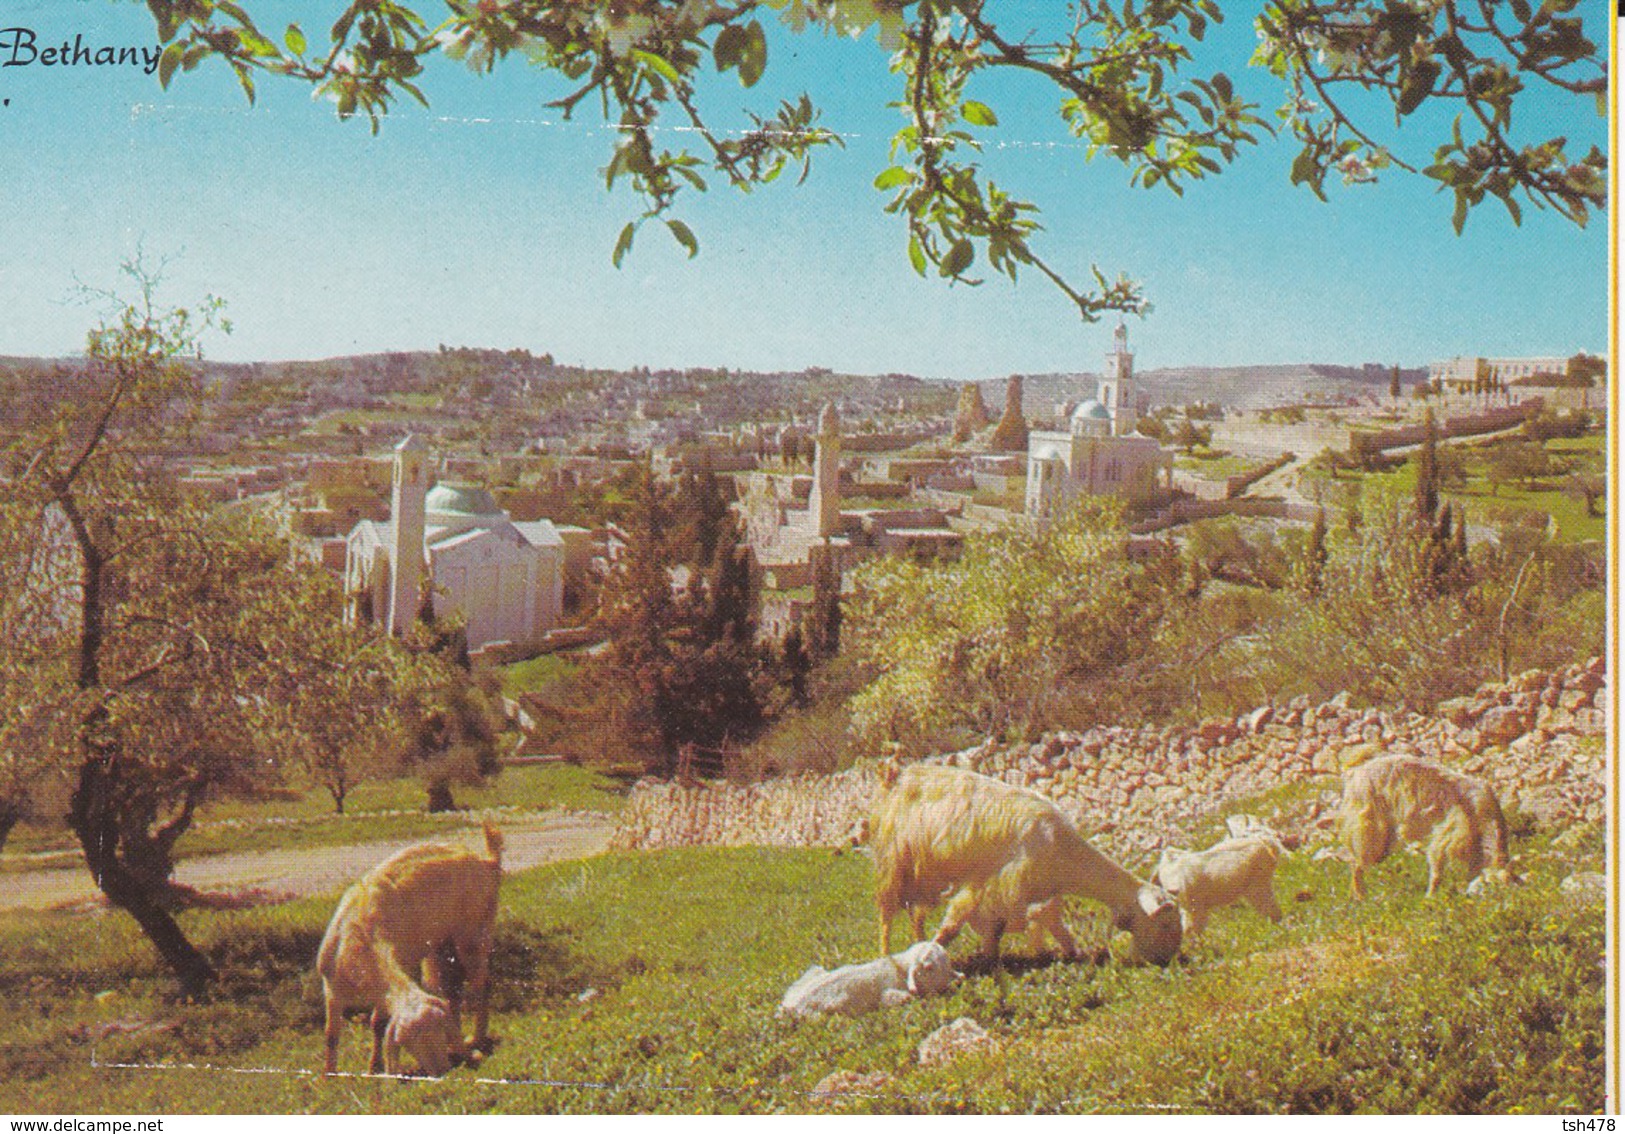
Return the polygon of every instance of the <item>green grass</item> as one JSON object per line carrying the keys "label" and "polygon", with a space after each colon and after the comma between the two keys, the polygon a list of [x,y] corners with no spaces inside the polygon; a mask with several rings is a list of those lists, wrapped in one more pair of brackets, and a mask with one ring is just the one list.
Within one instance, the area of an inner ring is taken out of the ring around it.
{"label": "green grass", "polygon": [[567,679],[575,674],[580,665],[565,654],[545,654],[533,658],[500,667],[502,690],[506,696],[516,697],[524,693],[539,691],[556,682]]}
{"label": "green grass", "polygon": [[[1479,446],[1456,444],[1466,458],[1468,478],[1466,486],[1446,488],[1441,497],[1457,508],[1466,508],[1470,523],[1485,523],[1530,512],[1543,513],[1556,521],[1558,543],[1578,543],[1604,540],[1606,533],[1606,501],[1598,500],[1596,516],[1587,515],[1584,500],[1567,497],[1561,492],[1563,476],[1552,476],[1537,481],[1534,490],[1514,482],[1493,487],[1487,479],[1485,462]],[[1572,439],[1556,439],[1546,443],[1547,450],[1560,458],[1579,459],[1578,471],[1604,471],[1605,436],[1599,433]],[[1414,461],[1407,459],[1405,463],[1387,472],[1361,474],[1356,471],[1340,473],[1336,481],[1350,483],[1358,481],[1407,493],[1414,491],[1416,474]]]}
{"label": "green grass", "polygon": [[[836,1105],[872,1111],[1598,1111],[1603,1104],[1603,909],[1560,897],[1556,883],[1573,868],[1602,869],[1603,839],[1595,831],[1563,861],[1523,844],[1528,884],[1478,897],[1422,898],[1423,862],[1400,853],[1376,871],[1366,903],[1346,902],[1347,869],[1300,854],[1284,858],[1276,886],[1288,915],[1279,927],[1243,910],[1224,911],[1172,969],[1041,962],[1018,941],[1006,972],[974,971],[949,994],[856,1020],[783,1021],[773,1014],[780,995],[809,963],[845,964],[874,950],[868,861],[823,850],[708,849],[617,855],[538,868],[506,880],[494,959],[494,1055],[434,1083],[320,1078],[319,990],[308,969],[333,897],[249,912],[184,914],[184,924],[222,970],[221,993],[206,1005],[181,1005],[126,919],[44,916],[0,919],[0,988],[14,1024],[0,1040],[0,1109],[46,1112],[247,1111],[281,1112],[800,1111],[819,1109],[807,1092],[837,1068],[887,1075],[882,1092]],[[912,1053],[930,1030],[968,1014],[1001,1040],[1002,1053],[921,1069]],[[364,1027],[352,1021],[340,1052],[345,1071],[365,1065]],[[1105,918],[1085,903],[1069,912],[1085,941],[1103,941]],[[117,1021],[166,1027],[93,1040],[94,1030]]]}
{"label": "green grass", "polygon": [[1229,454],[1195,452],[1191,454],[1176,457],[1176,468],[1193,473],[1203,479],[1219,481],[1226,480],[1231,476],[1246,472],[1255,467],[1261,462]]}
{"label": "green grass", "polygon": [[[194,826],[176,845],[178,859],[226,852],[339,845],[389,839],[427,837],[469,825],[471,817],[460,812],[427,814],[424,788],[418,780],[408,778],[361,783],[347,796],[345,816],[335,815],[330,796],[319,788],[259,801],[227,800],[202,807]],[[561,763],[504,768],[487,784],[453,786],[459,808],[471,811],[505,807],[533,811],[555,807],[615,813],[624,805],[626,787],[620,781],[587,768]],[[0,871],[59,867],[63,862],[15,859],[12,855],[74,849],[77,844],[64,825],[20,824],[6,844],[8,860],[0,863]]]}

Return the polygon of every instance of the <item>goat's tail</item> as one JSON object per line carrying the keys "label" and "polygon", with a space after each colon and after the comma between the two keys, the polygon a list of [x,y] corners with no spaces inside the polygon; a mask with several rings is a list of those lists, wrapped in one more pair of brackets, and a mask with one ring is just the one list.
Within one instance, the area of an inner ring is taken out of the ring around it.
{"label": "goat's tail", "polygon": [[505,845],[505,839],[501,832],[491,822],[484,822],[483,829],[487,851],[487,857],[492,861],[500,865],[502,853]]}

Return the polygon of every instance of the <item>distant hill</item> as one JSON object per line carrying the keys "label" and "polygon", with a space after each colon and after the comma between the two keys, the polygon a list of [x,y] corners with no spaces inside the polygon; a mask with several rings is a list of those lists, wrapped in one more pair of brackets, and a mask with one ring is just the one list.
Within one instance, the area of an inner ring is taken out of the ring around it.
{"label": "distant hill", "polygon": [[[1317,363],[1228,367],[1184,367],[1156,369],[1135,373],[1136,385],[1152,404],[1178,404],[1213,402],[1238,409],[1256,409],[1296,403],[1363,402],[1369,398],[1386,399],[1391,367],[1378,364],[1351,366]],[[1054,404],[1093,397],[1099,376],[1094,372],[1024,375],[1024,407],[1029,416],[1047,416]],[[984,397],[992,404],[1002,404],[1005,379],[982,382]],[[1401,381],[1406,391],[1427,376],[1424,368],[1401,369]]]}
{"label": "distant hill", "polygon": [[[757,372],[723,368],[617,370],[558,363],[551,354],[476,348],[443,348],[438,351],[391,352],[316,360],[239,363],[204,361],[205,378],[221,404],[236,404],[245,412],[279,406],[308,416],[343,407],[374,407],[409,396],[458,407],[465,416],[485,406],[506,412],[514,429],[562,432],[639,412],[661,417],[691,416],[715,425],[790,418],[809,423],[826,400],[838,400],[853,424],[902,416],[935,418],[951,413],[960,383],[901,374],[857,375],[812,366],[795,372]],[[1355,402],[1386,398],[1389,370],[1383,365],[1346,366],[1310,363],[1268,366],[1163,368],[1137,374],[1140,392],[1154,404],[1185,404],[1203,400],[1246,410],[1293,403]],[[82,396],[83,358],[4,358],[0,358],[0,422],[20,423],[65,396]],[[1024,375],[1026,413],[1040,420],[1051,415],[1056,404],[1093,396],[1097,375],[1081,372]],[[1004,404],[1004,379],[982,381],[985,402],[995,411]],[[1402,371],[1406,390],[1426,376],[1423,370]]]}

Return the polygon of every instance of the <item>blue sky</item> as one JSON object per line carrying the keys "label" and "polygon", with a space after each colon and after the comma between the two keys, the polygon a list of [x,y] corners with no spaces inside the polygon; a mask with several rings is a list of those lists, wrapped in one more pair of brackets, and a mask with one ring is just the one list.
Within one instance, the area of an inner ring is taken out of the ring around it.
{"label": "blue sky", "polygon": [[[898,121],[885,54],[876,44],[773,31],[768,79],[751,93],[724,79],[702,95],[723,121],[809,88],[847,147],[819,155],[806,186],[782,182],[745,197],[719,186],[678,206],[702,243],[692,262],[663,232],[646,229],[620,271],[608,259],[618,230],[640,207],[628,189],[606,194],[600,173],[614,138],[588,106],[569,124],[542,104],[563,89],[516,60],[483,77],[442,62],[430,76],[431,111],[401,106],[376,138],[294,84],[262,79],[259,106],[249,108],[224,68],[208,64],[164,90],[134,69],[0,67],[0,312],[0,355],[75,352],[94,313],[74,299],[75,281],[106,286],[136,249],[167,258],[166,295],[179,303],[209,292],[226,298],[235,333],[208,343],[211,356],[232,359],[303,358],[450,344],[529,348],[580,364],[896,371],[959,379],[1097,367],[1111,324],[1085,325],[1042,277],[956,288],[914,276],[903,253],[905,234],[871,185]],[[1329,205],[1287,184],[1292,147],[1267,140],[1220,177],[1190,186],[1184,198],[1129,187],[1124,167],[1103,158],[1089,164],[1036,91],[1018,84],[976,90],[1001,113],[983,164],[1003,186],[1044,206],[1043,254],[1081,278],[1091,263],[1141,280],[1155,311],[1130,329],[1141,367],[1375,361],[1420,365],[1451,354],[1543,354],[1607,348],[1607,217],[1581,231],[1551,214],[1527,210],[1520,229],[1493,203],[1475,212],[1460,239],[1450,230],[1450,200],[1419,179],[1394,174],[1375,187],[1333,187]],[[32,27],[41,46],[82,35],[91,46],[152,43],[146,7],[124,0],[0,0],[0,27]],[[1243,66],[1253,40],[1249,19],[1238,8],[1214,45],[1220,66],[1271,113],[1279,90]],[[337,4],[257,2],[267,28],[295,15],[314,34]],[[1607,126],[1590,113],[1564,127],[1574,152],[1605,136]]]}

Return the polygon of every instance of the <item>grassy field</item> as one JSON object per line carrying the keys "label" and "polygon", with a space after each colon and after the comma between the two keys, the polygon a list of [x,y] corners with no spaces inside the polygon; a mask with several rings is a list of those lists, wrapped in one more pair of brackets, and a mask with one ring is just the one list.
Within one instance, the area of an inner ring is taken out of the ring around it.
{"label": "grassy field", "polygon": [[[773,1013],[782,991],[812,962],[833,966],[871,955],[874,939],[868,863],[861,855],[820,850],[710,849],[617,855],[538,868],[506,880],[494,961],[494,1055],[435,1082],[320,1077],[320,993],[309,969],[333,898],[253,911],[187,913],[184,923],[222,970],[220,994],[204,1005],[182,1005],[125,917],[40,916],[0,918],[0,984],[13,1025],[0,1040],[0,1109],[46,1112],[318,1111],[322,1112],[803,1111],[830,1105],[860,1111],[1590,1111],[1603,1106],[1603,914],[1600,898],[1586,903],[1561,894],[1557,883],[1573,869],[1603,869],[1603,835],[1594,829],[1561,853],[1519,843],[1528,883],[1479,897],[1422,897],[1423,861],[1400,853],[1377,871],[1368,902],[1346,902],[1347,869],[1300,854],[1284,859],[1276,884],[1287,918],[1277,927],[1244,910],[1225,911],[1169,970],[1106,962],[1050,963],[1017,943],[1007,972],[975,966],[951,994],[859,1019],[781,1020]],[[998,1038],[999,1050],[925,1069],[913,1053],[926,1034],[959,1016],[971,1016]],[[838,1068],[884,1076],[869,1092],[825,1104],[809,1097],[813,1086]],[[347,1028],[340,1068],[358,1072],[365,1064],[364,1028],[358,1019]],[[1082,903],[1069,912],[1084,941],[1105,941],[1101,909]],[[965,963],[975,942],[962,941],[955,953]]]}
{"label": "grassy field", "polygon": [[[469,816],[461,812],[430,814],[425,811],[425,791],[420,781],[410,778],[365,782],[348,794],[344,816],[335,814],[330,796],[319,787],[254,802],[230,800],[204,805],[192,829],[177,842],[177,857],[184,858],[233,851],[339,845],[394,838],[430,837],[469,824]],[[597,772],[571,764],[546,764],[505,768],[486,784],[454,787],[456,803],[467,812],[499,808],[538,810],[555,807],[612,812],[624,805],[625,784]],[[0,871],[60,866],[61,862],[20,859],[14,856],[50,851],[70,851],[78,845],[64,824],[23,823],[9,837]]]}
{"label": "grassy field", "polygon": [[[1483,451],[1478,445],[1457,443],[1451,445],[1466,458],[1467,484],[1448,488],[1441,495],[1457,509],[1465,509],[1471,523],[1480,524],[1529,513],[1545,514],[1555,520],[1557,542],[1565,543],[1601,541],[1606,535],[1606,501],[1597,501],[1597,515],[1588,515],[1584,500],[1563,495],[1561,475],[1539,478],[1532,489],[1519,482],[1492,486],[1487,477]],[[1606,437],[1601,432],[1574,439],[1555,439],[1546,443],[1547,452],[1576,466],[1576,471],[1603,473],[1606,466]],[[1416,481],[1415,463],[1409,460],[1389,472],[1375,473],[1343,472],[1334,483],[1365,483],[1375,486],[1386,486],[1403,493],[1413,492]]]}
{"label": "grassy field", "polygon": [[500,667],[503,694],[509,697],[516,697],[524,693],[538,691],[554,683],[571,677],[579,668],[579,663],[565,654],[544,654],[533,658]]}
{"label": "grassy field", "polygon": [[1214,451],[1208,450],[1176,456],[1176,468],[1182,471],[1189,472],[1205,480],[1221,481],[1254,468],[1262,462],[1231,454],[1226,451]]}

